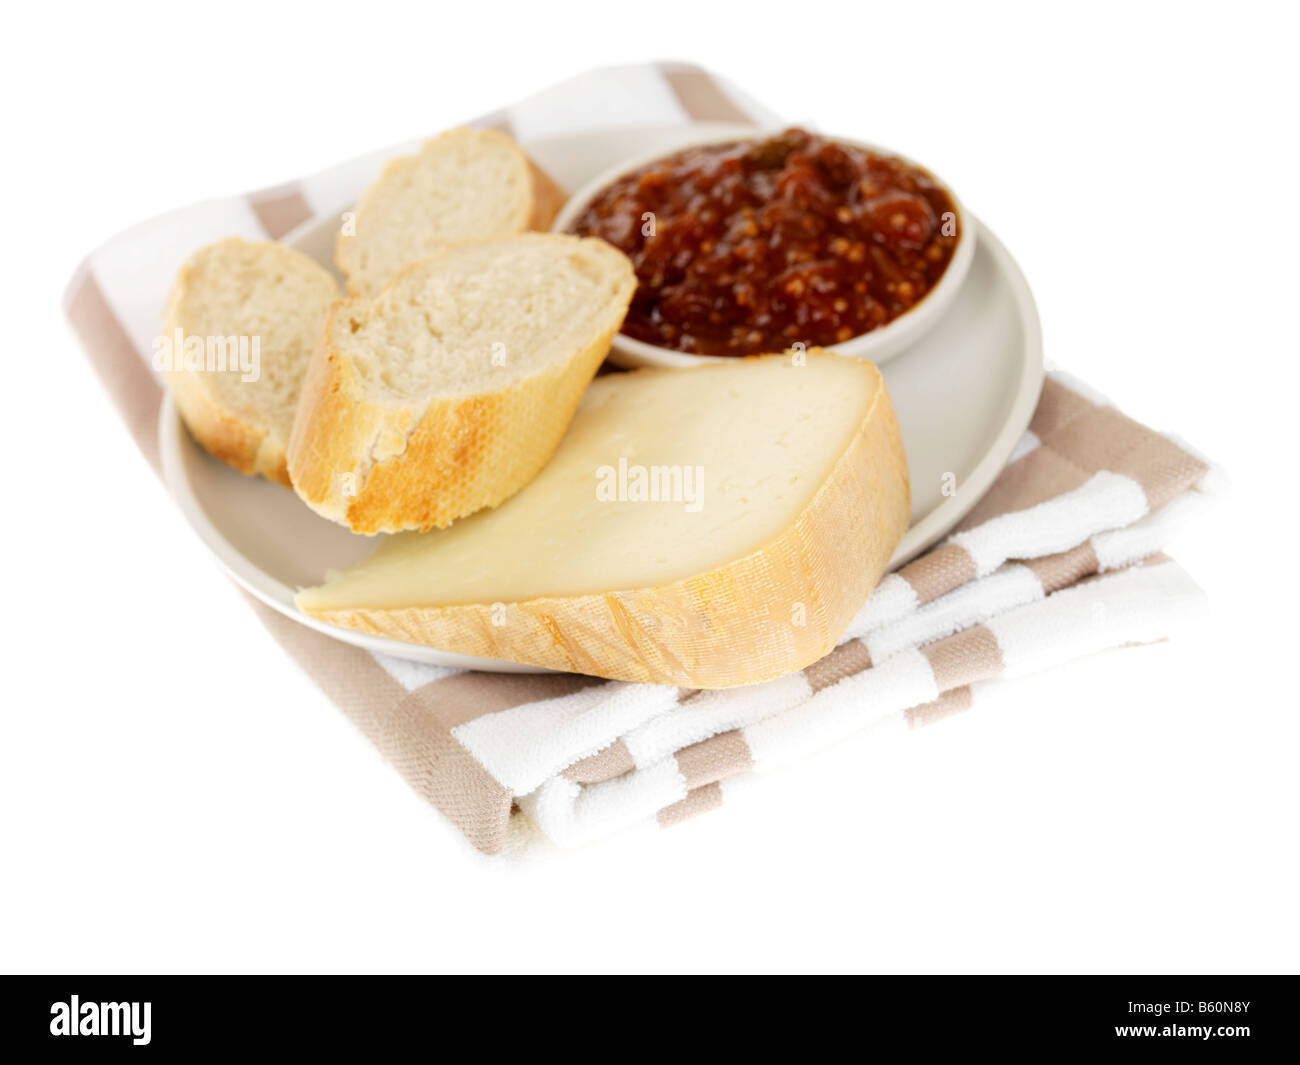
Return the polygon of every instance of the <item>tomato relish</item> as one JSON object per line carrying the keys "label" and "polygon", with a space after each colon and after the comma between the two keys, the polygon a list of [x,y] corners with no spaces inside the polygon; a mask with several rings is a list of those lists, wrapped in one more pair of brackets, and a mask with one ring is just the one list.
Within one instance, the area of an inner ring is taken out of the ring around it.
{"label": "tomato relish", "polygon": [[603,238],[630,256],[640,283],[621,331],[629,337],[682,352],[738,356],[784,350],[799,342],[811,347],[835,344],[884,326],[916,305],[940,281],[961,236],[953,198],[929,173],[898,158],[843,144],[795,128],[766,139],[687,148],[621,177],[598,194],[570,226],[571,232]]}

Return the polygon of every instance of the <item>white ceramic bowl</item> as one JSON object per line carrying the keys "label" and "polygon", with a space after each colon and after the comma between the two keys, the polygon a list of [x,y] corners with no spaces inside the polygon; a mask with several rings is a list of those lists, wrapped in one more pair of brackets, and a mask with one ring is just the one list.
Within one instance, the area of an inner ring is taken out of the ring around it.
{"label": "white ceramic bowl", "polygon": [[[916,305],[886,325],[839,344],[829,346],[829,350],[882,364],[909,347],[940,321],[962,284],[974,258],[977,229],[950,187],[930,171],[899,153],[854,139],[817,134],[831,140],[882,155],[894,157],[926,171],[950,194],[960,222],[960,237],[952,257],[938,284]],[[687,138],[671,152],[659,150],[625,161],[598,175],[575,192],[553,220],[552,231],[564,232],[598,194],[622,177],[681,149],[712,143],[728,143],[759,140],[772,136],[775,131],[763,130],[738,137],[719,139],[716,133],[701,134],[699,138]],[[727,357],[684,353],[628,337],[620,332],[615,335],[609,361],[626,368],[641,366],[678,367],[694,365],[701,361],[716,361]]]}

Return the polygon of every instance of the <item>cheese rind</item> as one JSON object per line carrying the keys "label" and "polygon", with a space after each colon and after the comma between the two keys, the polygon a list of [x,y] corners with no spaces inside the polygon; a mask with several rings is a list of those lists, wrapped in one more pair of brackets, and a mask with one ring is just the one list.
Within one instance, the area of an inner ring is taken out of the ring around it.
{"label": "cheese rind", "polygon": [[800,366],[784,355],[729,361],[686,370],[611,375],[594,381],[553,461],[526,488],[495,511],[475,515],[439,532],[392,537],[370,560],[297,597],[301,610],[325,622],[445,649],[607,677],[711,688],[758,682],[801,668],[829,651],[875,585],[906,526],[910,509],[905,457],[893,408],[878,371],[868,363],[813,351]]}

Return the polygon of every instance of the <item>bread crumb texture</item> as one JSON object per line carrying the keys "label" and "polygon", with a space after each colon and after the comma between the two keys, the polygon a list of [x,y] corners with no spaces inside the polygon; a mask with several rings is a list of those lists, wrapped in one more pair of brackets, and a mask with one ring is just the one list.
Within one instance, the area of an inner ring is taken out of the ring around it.
{"label": "bread crumb texture", "polygon": [[636,285],[629,260],[603,241],[561,235],[526,234],[457,244],[400,270],[376,297],[345,300],[332,307],[308,372],[290,443],[289,467],[298,494],[317,511],[363,534],[440,527],[481,508],[495,506],[527,483],[550,458],[623,318]]}
{"label": "bread crumb texture", "polygon": [[[197,337],[207,353],[225,350],[224,369],[206,357],[201,366],[187,365],[177,356],[163,372],[183,419],[196,439],[217,458],[246,474],[260,474],[287,484],[286,452],[302,382],[328,307],[339,298],[334,278],[310,258],[277,243],[228,239],[199,250],[181,267],[164,314],[163,337],[170,343],[178,332],[189,342]],[[232,344],[243,344],[244,362],[233,356]]]}

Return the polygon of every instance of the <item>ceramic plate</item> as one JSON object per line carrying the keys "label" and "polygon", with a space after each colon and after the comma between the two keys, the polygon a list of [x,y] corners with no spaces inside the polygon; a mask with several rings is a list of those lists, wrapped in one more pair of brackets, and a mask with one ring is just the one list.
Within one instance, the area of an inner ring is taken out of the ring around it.
{"label": "ceramic plate", "polygon": [[[1034,300],[1018,267],[994,235],[967,211],[966,219],[979,228],[975,257],[960,291],[938,326],[881,368],[899,416],[909,462],[913,502],[912,524],[891,563],[900,566],[948,533],[991,485],[1021,437],[1036,406],[1043,375],[1041,336]],[[336,628],[305,617],[292,604],[297,587],[321,583],[327,570],[345,567],[366,557],[377,543],[319,517],[282,486],[241,475],[210,458],[188,435],[169,396],[161,418],[160,439],[165,479],[190,523],[228,572],[256,597],[295,620],[346,642],[402,658],[438,665],[500,671],[537,672],[536,667],[466,656]],[[536,161],[570,192],[619,162],[661,148],[666,153],[702,131],[698,126],[596,132],[541,140],[526,145]],[[340,222],[336,213],[314,218],[284,240],[332,270],[333,243]],[[720,140],[749,128],[717,124]]]}

